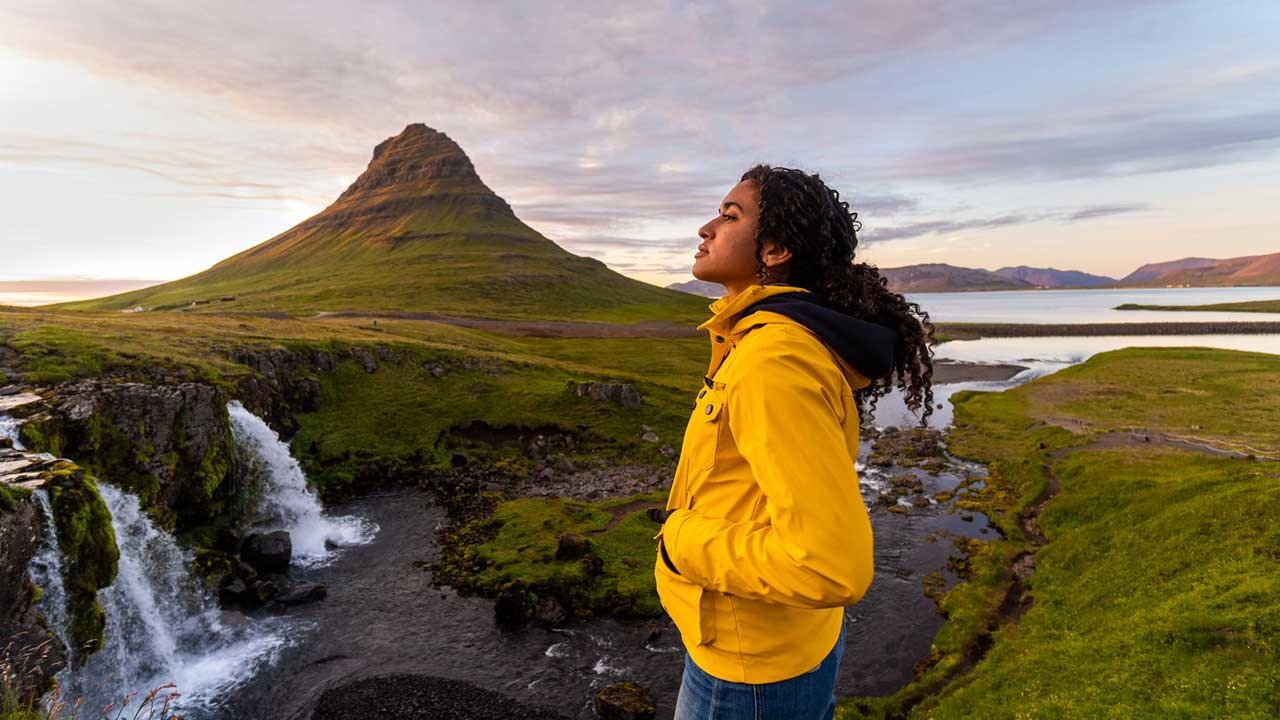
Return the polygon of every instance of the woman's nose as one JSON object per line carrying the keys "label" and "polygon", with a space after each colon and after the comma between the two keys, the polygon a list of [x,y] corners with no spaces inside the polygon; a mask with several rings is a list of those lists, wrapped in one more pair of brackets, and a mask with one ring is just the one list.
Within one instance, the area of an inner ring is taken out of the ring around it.
{"label": "woman's nose", "polygon": [[710,239],[711,233],[710,227],[712,226],[710,222],[699,228],[698,233],[699,237],[705,240]]}

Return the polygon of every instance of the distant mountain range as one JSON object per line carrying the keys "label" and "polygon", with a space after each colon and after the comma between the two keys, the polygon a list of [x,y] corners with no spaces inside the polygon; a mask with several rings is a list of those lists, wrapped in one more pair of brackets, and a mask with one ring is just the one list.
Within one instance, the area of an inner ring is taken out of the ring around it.
{"label": "distant mountain range", "polygon": [[1116,284],[1117,280],[1111,277],[1101,276],[1073,270],[1059,270],[1052,268],[1036,268],[1025,266],[999,268],[995,273],[1000,276],[1025,282],[1034,286],[1055,288],[1062,287],[1081,287],[1108,286]]}
{"label": "distant mountain range", "polygon": [[[1045,288],[1208,286],[1280,286],[1280,252],[1272,254],[1225,259],[1191,258],[1144,265],[1120,279],[1077,271],[1023,266],[1001,268],[994,271],[935,263],[880,269],[881,274],[888,278],[890,288],[898,292],[944,292],[1010,290]],[[710,297],[718,297],[724,293],[723,286],[696,280],[672,284],[668,288]]]}
{"label": "distant mountain range", "polygon": [[193,276],[131,292],[60,306],[75,309],[125,310],[140,307],[147,311],[184,309],[195,312],[281,312],[295,316],[322,311],[421,312],[477,317],[573,320],[697,320],[706,314],[706,305],[694,298],[621,275],[594,258],[574,255],[523,223],[506,203],[482,182],[464,151],[446,135],[417,122],[377,145],[366,170],[326,209],[290,229]]}
{"label": "distant mountain range", "polygon": [[722,296],[726,293],[725,287],[719,284],[696,279],[680,283],[667,284],[666,288],[709,298],[718,298]]}

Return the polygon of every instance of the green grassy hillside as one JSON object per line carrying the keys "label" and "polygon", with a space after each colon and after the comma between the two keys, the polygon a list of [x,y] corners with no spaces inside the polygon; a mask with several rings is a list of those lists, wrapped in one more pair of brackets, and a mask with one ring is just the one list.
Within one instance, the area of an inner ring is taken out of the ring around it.
{"label": "green grassy hillside", "polygon": [[627,321],[701,318],[708,301],[624,277],[595,259],[573,255],[521,222],[508,205],[483,184],[463,150],[445,135],[418,123],[378,145],[367,169],[330,207],[287,231],[189,278],[135,291],[59,307],[80,310],[122,310],[141,306],[149,311],[184,310],[191,312],[280,312],[301,316],[322,311],[417,312],[497,318]]}

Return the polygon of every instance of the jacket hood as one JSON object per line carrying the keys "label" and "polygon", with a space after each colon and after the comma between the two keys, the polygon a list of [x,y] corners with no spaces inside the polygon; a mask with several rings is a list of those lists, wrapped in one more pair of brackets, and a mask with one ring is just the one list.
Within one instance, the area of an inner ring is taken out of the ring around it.
{"label": "jacket hood", "polygon": [[762,322],[763,318],[747,321],[748,317],[759,311],[765,311],[784,316],[804,326],[820,338],[824,344],[856,371],[873,380],[890,374],[893,369],[898,336],[894,330],[885,326],[856,318],[830,307],[816,294],[806,289],[793,286],[775,285],[771,286],[753,286],[731,299],[723,298],[708,306],[717,315],[698,327],[725,334],[740,332]]}

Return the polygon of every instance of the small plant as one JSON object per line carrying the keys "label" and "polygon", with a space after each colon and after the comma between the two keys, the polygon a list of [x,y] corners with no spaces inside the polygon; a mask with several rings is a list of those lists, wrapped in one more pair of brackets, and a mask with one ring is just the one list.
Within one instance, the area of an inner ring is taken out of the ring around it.
{"label": "small plant", "polygon": [[[49,662],[55,638],[51,637],[36,645],[14,652],[14,641],[10,641],[0,655],[0,720],[120,720],[183,720],[183,716],[173,713],[173,704],[180,695],[172,682],[154,688],[143,695],[136,705],[132,705],[139,692],[129,690],[119,702],[113,701],[95,713],[84,715],[84,698],[65,699],[52,676],[60,669],[61,661]],[[53,687],[42,700],[41,694],[49,686]]]}

